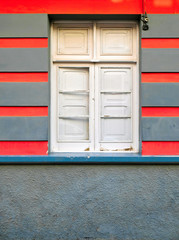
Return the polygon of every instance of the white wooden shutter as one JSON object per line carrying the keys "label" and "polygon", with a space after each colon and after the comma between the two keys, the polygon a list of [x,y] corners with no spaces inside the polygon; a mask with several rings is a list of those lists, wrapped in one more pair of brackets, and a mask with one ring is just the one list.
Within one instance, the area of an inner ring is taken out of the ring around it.
{"label": "white wooden shutter", "polygon": [[94,74],[93,67],[88,64],[56,64],[55,69],[56,67],[56,83],[54,82],[51,84],[56,85],[56,102],[54,92],[52,92],[52,99],[54,100],[54,104],[56,104],[56,111],[52,111],[52,119],[54,123],[56,122],[56,140],[53,136],[52,147],[53,151],[75,152],[86,151],[94,151],[94,132],[92,131],[93,127],[94,113],[94,95],[91,89],[94,89],[93,83],[93,79]]}
{"label": "white wooden shutter", "polygon": [[96,71],[98,71],[98,83],[98,89],[96,93],[96,99],[99,98],[96,102],[96,108],[98,108],[98,112],[96,114],[96,124],[98,129],[96,137],[96,150],[108,151],[115,150],[123,150],[131,147],[132,139],[132,89],[133,75],[131,66],[127,67],[128,66],[123,67],[115,64],[114,65],[106,66],[107,64],[96,67]]}

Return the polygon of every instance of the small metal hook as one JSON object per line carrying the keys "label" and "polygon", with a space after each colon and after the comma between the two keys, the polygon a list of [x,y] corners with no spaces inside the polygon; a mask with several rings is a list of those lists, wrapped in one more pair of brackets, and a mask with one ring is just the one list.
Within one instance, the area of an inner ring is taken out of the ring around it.
{"label": "small metal hook", "polygon": [[141,16],[141,20],[143,23],[142,29],[145,31],[147,31],[149,28],[148,23],[149,19],[146,12],[144,12],[146,13]]}

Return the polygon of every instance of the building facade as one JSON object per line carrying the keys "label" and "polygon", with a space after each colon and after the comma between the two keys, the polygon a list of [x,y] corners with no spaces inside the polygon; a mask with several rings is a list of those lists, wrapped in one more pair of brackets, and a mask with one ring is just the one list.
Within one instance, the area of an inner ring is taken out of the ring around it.
{"label": "building facade", "polygon": [[179,240],[179,176],[178,172],[179,154],[179,19],[179,2],[175,0],[122,0],[64,1],[30,1],[4,1],[0,6],[0,173],[1,185],[0,218],[1,224],[0,239],[82,240],[86,239],[147,240]]}

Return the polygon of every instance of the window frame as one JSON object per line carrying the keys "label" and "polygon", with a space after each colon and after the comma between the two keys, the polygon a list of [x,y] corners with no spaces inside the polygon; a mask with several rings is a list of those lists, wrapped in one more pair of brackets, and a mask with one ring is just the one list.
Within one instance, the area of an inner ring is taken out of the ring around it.
{"label": "window frame", "polygon": [[[54,57],[54,49],[51,43],[51,53],[52,51],[50,62],[51,60],[51,85],[50,89],[52,98],[51,97],[50,104],[50,145],[49,149],[51,154],[58,153],[56,154],[68,152],[67,151],[60,151],[56,149],[53,149],[54,137],[54,128],[51,123],[52,121],[51,117],[54,113],[54,109],[52,106],[52,99],[55,93],[52,85],[54,84],[52,80],[54,77],[54,67],[58,68],[58,65],[68,67],[79,66],[93,68],[92,63],[98,63],[98,66],[108,64],[109,65],[113,64],[113,66],[116,65],[124,66],[131,65],[134,70],[136,77],[135,83],[132,87],[136,88],[132,90],[132,96],[135,90],[135,97],[133,97],[132,108],[136,110],[133,112],[135,121],[133,121],[132,128],[132,134],[134,135],[133,139],[133,143],[134,149],[127,148],[123,151],[118,151],[119,154],[129,153],[131,154],[135,154],[140,152],[140,145],[139,132],[140,128],[139,124],[140,120],[140,101],[139,97],[140,87],[139,82],[140,84],[139,65],[139,30],[138,21],[124,21],[122,20],[112,21],[65,21],[53,21],[51,24],[51,42],[53,43],[54,39],[53,32],[53,24],[78,24],[78,27],[81,23],[84,24],[94,24],[95,29],[97,24],[120,24],[118,25],[126,24],[131,26],[133,25],[135,26],[136,36],[135,42],[136,46],[136,59],[130,59],[129,61],[123,60],[119,60],[114,59],[114,61],[103,59],[99,61],[95,59],[95,53],[92,61],[88,59],[83,60],[79,59],[76,61],[71,61],[72,64],[69,65],[67,60],[59,60]],[[89,151],[92,153],[101,153],[99,154],[108,153],[114,153],[114,151]],[[96,41],[97,37],[95,33],[93,40]],[[78,152],[85,153],[84,151],[74,151],[74,153]],[[135,142],[134,137],[138,138]],[[96,70],[90,70],[94,73]],[[97,55],[97,50],[96,52],[94,48],[94,51]],[[73,153],[73,151],[68,151],[71,153]],[[94,66],[95,69],[98,67]],[[57,108],[57,103],[56,106]]]}

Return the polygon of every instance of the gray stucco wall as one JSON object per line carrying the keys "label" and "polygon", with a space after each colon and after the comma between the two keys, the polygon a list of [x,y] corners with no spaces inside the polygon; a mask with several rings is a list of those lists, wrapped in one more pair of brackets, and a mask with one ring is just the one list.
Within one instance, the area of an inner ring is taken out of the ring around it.
{"label": "gray stucco wall", "polygon": [[100,240],[104,239],[117,240],[179,240],[179,166],[98,166],[47,166],[0,166],[0,240],[42,240],[89,240],[96,239]]}

